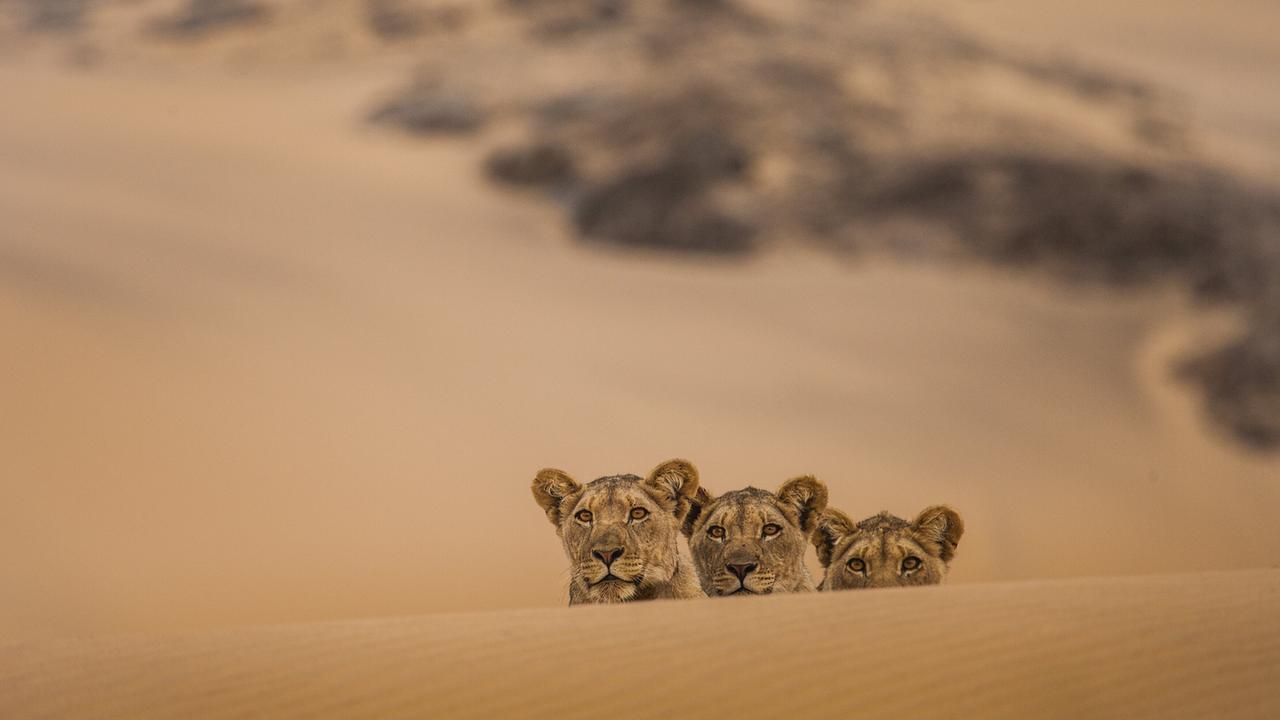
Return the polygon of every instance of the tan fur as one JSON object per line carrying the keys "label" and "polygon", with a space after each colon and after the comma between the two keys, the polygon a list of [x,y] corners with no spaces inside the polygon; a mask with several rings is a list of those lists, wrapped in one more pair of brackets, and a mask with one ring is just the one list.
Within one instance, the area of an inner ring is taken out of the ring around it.
{"label": "tan fur", "polygon": [[698,490],[698,473],[692,464],[683,460],[671,460],[656,467],[646,479],[633,475],[603,476],[583,486],[559,469],[540,470],[532,484],[532,495],[557,530],[570,565],[569,604],[626,602],[645,599],[702,597],[688,552],[678,541],[679,530],[692,506],[691,499]]}
{"label": "tan fur", "polygon": [[821,563],[826,569],[820,590],[835,590],[938,584],[945,579],[964,527],[960,514],[948,506],[933,506],[923,510],[912,523],[884,512],[855,524],[841,511],[829,508],[822,513],[812,538]]}
{"label": "tan fur", "polygon": [[[690,547],[703,589],[708,595],[767,594],[778,592],[807,592],[813,590],[813,580],[804,563],[804,555],[810,537],[827,502],[827,490],[824,484],[809,475],[785,482],[775,494],[754,488],[732,491],[716,499],[701,487],[693,500],[694,506],[682,529],[690,541]],[[770,535],[765,529],[777,531]]]}

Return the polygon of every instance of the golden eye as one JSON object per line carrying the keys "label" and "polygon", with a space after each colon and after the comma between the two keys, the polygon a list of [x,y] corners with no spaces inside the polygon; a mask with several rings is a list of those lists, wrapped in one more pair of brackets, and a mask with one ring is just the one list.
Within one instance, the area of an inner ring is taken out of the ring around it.
{"label": "golden eye", "polygon": [[860,558],[853,558],[846,563],[850,570],[859,573],[865,573],[866,569],[866,563]]}
{"label": "golden eye", "polygon": [[902,568],[904,572],[912,571],[918,569],[921,565],[921,560],[918,558],[913,556],[909,556],[902,561]]}
{"label": "golden eye", "polygon": [[642,507],[635,507],[630,512],[630,519],[637,521],[642,520],[649,515],[649,511]]}
{"label": "golden eye", "polygon": [[720,526],[711,526],[707,532],[709,537],[716,539],[723,539],[725,536],[725,529]]}
{"label": "golden eye", "polygon": [[589,524],[593,521],[593,515],[591,511],[585,509],[578,512],[575,516],[578,521]]}
{"label": "golden eye", "polygon": [[762,530],[763,537],[771,537],[781,533],[781,528],[778,524],[769,523],[764,526]]}

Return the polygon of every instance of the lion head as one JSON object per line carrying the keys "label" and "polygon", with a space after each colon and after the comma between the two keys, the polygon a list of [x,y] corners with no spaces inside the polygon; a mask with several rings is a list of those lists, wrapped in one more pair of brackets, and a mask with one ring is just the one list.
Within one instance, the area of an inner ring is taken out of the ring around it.
{"label": "lion head", "polygon": [[533,497],[556,528],[571,566],[570,604],[622,602],[663,597],[701,597],[687,552],[678,543],[679,532],[699,483],[695,467],[685,460],[671,460],[655,468],[646,479],[633,475],[603,476],[583,486],[559,469],[540,470],[532,484]]}
{"label": "lion head", "polygon": [[813,580],[804,563],[804,556],[810,537],[827,502],[827,487],[813,477],[805,476],[787,481],[774,493],[754,488],[732,491],[714,499],[703,489],[699,489],[684,527],[701,584],[707,595],[766,594],[777,592],[804,592],[813,590]]}
{"label": "lion head", "polygon": [[884,512],[855,524],[842,512],[830,508],[822,514],[813,538],[821,564],[827,569],[819,589],[832,590],[939,584],[945,578],[964,528],[960,515],[948,506],[933,506],[924,510],[911,522]]}

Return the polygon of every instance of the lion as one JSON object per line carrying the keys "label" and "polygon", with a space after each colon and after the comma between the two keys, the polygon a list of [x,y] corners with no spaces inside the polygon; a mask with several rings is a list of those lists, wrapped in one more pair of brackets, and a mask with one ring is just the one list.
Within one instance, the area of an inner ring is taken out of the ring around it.
{"label": "lion", "polygon": [[645,478],[627,474],[602,477],[582,486],[561,470],[549,468],[538,472],[531,486],[534,499],[555,526],[570,564],[569,604],[615,603],[664,598],[703,598],[688,551],[678,542],[679,532],[698,487],[698,474],[692,463],[678,459],[662,463]]}
{"label": "lion", "polygon": [[703,590],[710,596],[804,592],[811,592],[815,585],[803,559],[810,537],[827,502],[827,486],[810,475],[787,480],[775,493],[751,487],[726,493],[715,499],[704,489],[699,489],[682,530],[688,538],[694,562]]}
{"label": "lion", "polygon": [[827,509],[819,519],[812,540],[825,571],[819,590],[836,590],[940,584],[945,579],[964,527],[961,517],[954,509],[944,505],[928,507],[910,522],[883,511],[856,524],[837,509]]}

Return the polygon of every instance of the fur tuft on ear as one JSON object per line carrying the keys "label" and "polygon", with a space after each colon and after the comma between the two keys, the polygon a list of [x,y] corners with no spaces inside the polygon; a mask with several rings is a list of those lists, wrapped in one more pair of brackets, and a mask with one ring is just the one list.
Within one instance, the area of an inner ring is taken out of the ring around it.
{"label": "fur tuft on ear", "polygon": [[538,472],[532,483],[531,490],[534,498],[537,503],[545,512],[552,524],[559,527],[561,520],[561,507],[563,500],[577,492],[581,489],[581,485],[564,472],[553,468],[547,468]]}
{"label": "fur tuft on ear", "polygon": [[826,508],[828,500],[828,490],[824,483],[811,476],[806,475],[794,478],[784,483],[776,493],[781,502],[795,510],[802,530],[807,535],[812,534],[817,525],[819,516]]}
{"label": "fur tuft on ear", "polygon": [[690,501],[690,509],[682,524],[682,532],[687,538],[692,536],[696,522],[704,514],[706,510],[715,500],[704,487],[698,487],[694,496]]}
{"label": "fur tuft on ear", "polygon": [[855,531],[856,525],[850,518],[841,511],[831,508],[827,508],[818,515],[816,526],[811,538],[816,550],[820,562],[823,567],[827,567],[832,563],[834,550],[841,541]]}
{"label": "fur tuft on ear", "polygon": [[657,500],[682,522],[689,512],[699,486],[698,472],[690,462],[682,459],[674,459],[661,464],[655,468],[644,481],[643,485],[650,490]]}
{"label": "fur tuft on ear", "polygon": [[946,505],[928,507],[918,515],[913,524],[915,536],[929,549],[936,548],[938,556],[945,562],[949,562],[954,556],[960,538],[964,531],[963,521],[958,512]]}

